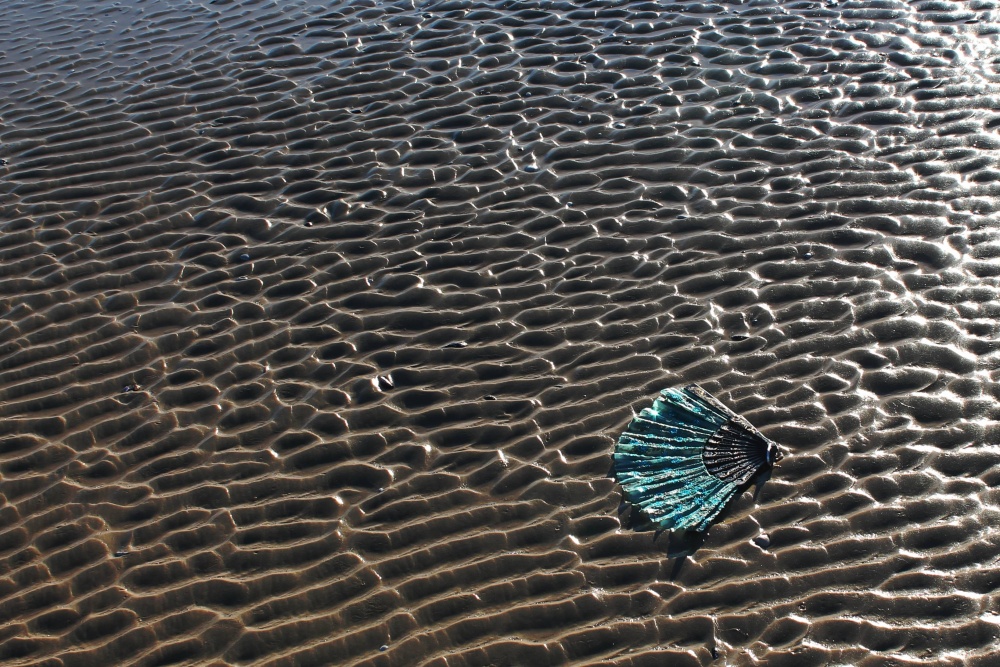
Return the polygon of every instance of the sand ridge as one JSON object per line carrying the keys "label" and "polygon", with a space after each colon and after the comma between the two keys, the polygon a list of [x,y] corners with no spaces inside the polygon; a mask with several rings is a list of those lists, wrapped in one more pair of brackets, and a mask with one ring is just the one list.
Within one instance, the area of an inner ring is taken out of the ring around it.
{"label": "sand ridge", "polygon": [[[0,32],[0,663],[15,665],[828,665],[993,665],[997,659],[996,359],[998,270],[995,3],[938,1],[681,3],[533,2],[10,2]],[[686,559],[685,543],[630,530],[608,467],[615,437],[660,387],[697,381],[791,452],[757,496],[743,495]]]}

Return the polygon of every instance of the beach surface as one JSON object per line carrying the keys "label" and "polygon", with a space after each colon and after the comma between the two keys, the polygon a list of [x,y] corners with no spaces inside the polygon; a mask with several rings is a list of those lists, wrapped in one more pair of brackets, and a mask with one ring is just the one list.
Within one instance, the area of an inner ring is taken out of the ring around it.
{"label": "beach surface", "polygon": [[[997,666],[1000,654],[1000,447],[997,442],[1000,311],[1000,8],[994,0],[715,3],[503,1],[5,0],[0,25],[0,665],[53,667],[195,665],[433,667],[513,666]],[[698,382],[787,450],[770,479],[739,496],[703,539],[640,530],[609,471],[616,437],[662,387]]]}

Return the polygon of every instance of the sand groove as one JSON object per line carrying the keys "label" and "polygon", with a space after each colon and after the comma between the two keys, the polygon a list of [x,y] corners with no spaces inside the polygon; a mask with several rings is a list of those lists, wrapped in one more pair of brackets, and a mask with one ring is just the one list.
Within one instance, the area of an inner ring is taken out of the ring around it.
{"label": "sand groove", "polygon": [[[0,663],[15,665],[710,665],[992,665],[998,660],[997,403],[999,280],[996,2],[668,2],[440,1],[111,3],[9,0],[0,34]],[[699,381],[792,452],[757,496],[743,495],[700,546],[631,530],[608,472],[614,437],[661,386]]]}

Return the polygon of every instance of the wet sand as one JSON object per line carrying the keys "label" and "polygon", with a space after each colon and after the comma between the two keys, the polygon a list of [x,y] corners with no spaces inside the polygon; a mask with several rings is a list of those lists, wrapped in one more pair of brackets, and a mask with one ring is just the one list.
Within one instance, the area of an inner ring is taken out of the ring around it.
{"label": "wet sand", "polygon": [[[1000,305],[998,2],[923,1],[687,3],[445,2],[7,1],[0,34],[0,663],[7,665],[366,665],[379,666],[1000,665],[1000,538],[997,357]],[[764,487],[741,496],[701,543],[636,530],[609,471],[615,437],[662,386],[699,382],[791,452]]]}

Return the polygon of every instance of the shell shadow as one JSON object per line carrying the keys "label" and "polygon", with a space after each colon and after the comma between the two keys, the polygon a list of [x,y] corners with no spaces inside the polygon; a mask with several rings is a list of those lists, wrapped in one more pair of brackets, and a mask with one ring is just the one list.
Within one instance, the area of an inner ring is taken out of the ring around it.
{"label": "shell shadow", "polygon": [[[689,556],[694,555],[704,544],[712,527],[704,531],[682,530],[660,530],[645,514],[640,508],[629,503],[623,493],[619,508],[619,519],[624,527],[637,532],[650,532],[654,542],[665,547],[666,556],[675,561],[671,569],[671,582],[679,575]],[[752,488],[752,500],[757,501],[763,488],[773,473],[773,467],[767,466],[761,470],[749,481],[741,486],[736,494],[736,498]],[[723,523],[731,516],[735,502],[729,502],[712,524]],[[614,479],[614,467],[612,463],[608,476]]]}

